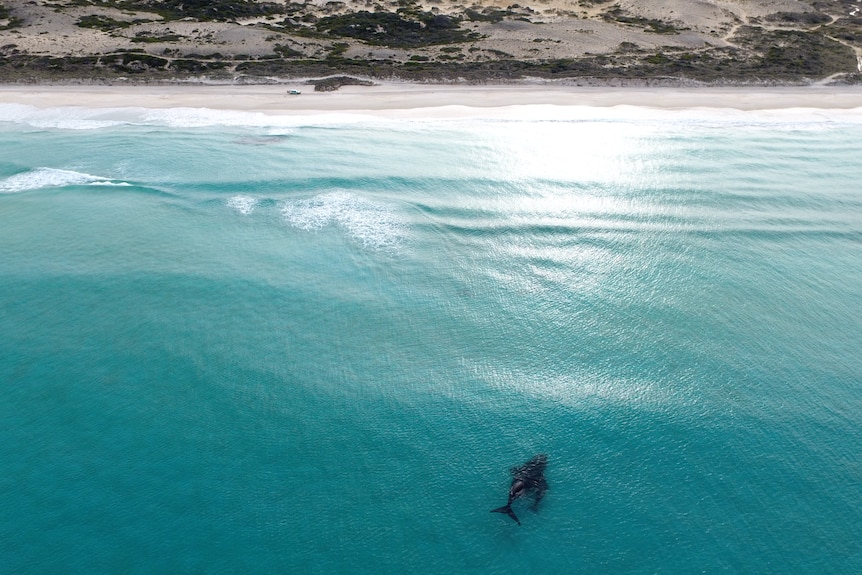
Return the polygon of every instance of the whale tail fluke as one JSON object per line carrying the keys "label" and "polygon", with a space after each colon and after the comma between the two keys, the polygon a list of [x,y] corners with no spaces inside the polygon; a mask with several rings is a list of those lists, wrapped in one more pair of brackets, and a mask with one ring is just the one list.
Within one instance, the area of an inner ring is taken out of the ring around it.
{"label": "whale tail fluke", "polygon": [[518,518],[513,511],[511,507],[511,503],[504,506],[496,509],[491,510],[491,512],[503,513],[508,515],[510,517],[520,526],[521,524]]}

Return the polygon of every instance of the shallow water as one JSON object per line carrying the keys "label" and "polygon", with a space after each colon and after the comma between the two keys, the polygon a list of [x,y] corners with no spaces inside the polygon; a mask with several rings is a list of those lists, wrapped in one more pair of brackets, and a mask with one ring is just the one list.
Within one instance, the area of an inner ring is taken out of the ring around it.
{"label": "shallow water", "polygon": [[[411,120],[288,118],[197,110],[48,110],[0,105],[0,438],[0,552],[7,572],[614,573],[857,573],[862,571],[862,427],[862,189],[862,124],[802,114],[667,113],[587,109],[507,119]],[[541,452],[549,454],[549,491],[536,513],[516,501],[523,527],[489,510],[505,503],[510,468]]]}

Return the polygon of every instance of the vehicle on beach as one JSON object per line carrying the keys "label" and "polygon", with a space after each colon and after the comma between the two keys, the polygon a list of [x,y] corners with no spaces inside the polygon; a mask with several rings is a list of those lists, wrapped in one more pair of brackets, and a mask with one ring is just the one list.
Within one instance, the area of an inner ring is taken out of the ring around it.
{"label": "vehicle on beach", "polygon": [[300,95],[301,93],[301,91],[300,90],[292,89],[288,91],[289,96],[290,95]]}

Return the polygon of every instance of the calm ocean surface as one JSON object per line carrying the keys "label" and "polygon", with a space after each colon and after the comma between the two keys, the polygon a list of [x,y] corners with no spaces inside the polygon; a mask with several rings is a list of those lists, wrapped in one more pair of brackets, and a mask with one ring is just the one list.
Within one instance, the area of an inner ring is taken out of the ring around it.
{"label": "calm ocean surface", "polygon": [[[341,116],[292,118],[186,109],[46,110],[2,104],[0,116],[0,567],[2,573],[841,573],[862,574],[862,116],[827,117],[816,113],[668,112],[626,109],[524,108],[523,116],[492,119],[390,120]],[[514,506],[524,526],[490,510],[506,503],[510,467],[547,452],[549,492],[535,513],[524,500]]]}

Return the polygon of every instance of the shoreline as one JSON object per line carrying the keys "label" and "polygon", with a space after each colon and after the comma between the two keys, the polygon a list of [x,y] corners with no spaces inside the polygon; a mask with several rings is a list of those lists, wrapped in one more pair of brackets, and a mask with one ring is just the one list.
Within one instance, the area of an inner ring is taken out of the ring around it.
{"label": "shoreline", "polygon": [[[797,109],[825,110],[862,116],[862,86],[833,86],[817,85],[786,87],[577,87],[542,84],[459,85],[383,82],[370,86],[345,86],[335,92],[315,92],[312,87],[299,82],[276,85],[99,85],[0,85],[0,104],[20,104],[42,109],[74,106],[100,109],[135,108],[157,109],[191,108],[263,113],[269,115],[313,115],[338,113],[396,117],[452,117],[489,113],[524,106],[548,106],[605,108],[631,106],[667,111],[707,109],[720,109],[746,112]],[[288,95],[290,89],[302,90],[300,95]]]}

